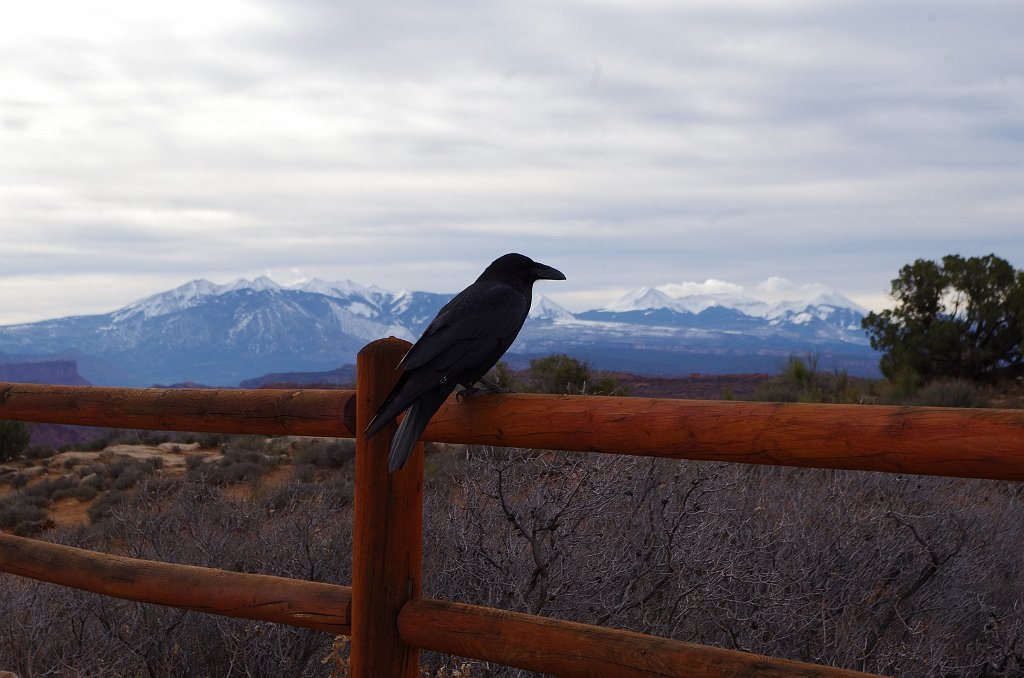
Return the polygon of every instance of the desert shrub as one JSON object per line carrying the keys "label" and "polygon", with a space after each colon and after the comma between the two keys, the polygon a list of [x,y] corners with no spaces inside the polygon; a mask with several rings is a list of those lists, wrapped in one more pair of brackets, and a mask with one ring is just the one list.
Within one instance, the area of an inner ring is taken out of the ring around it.
{"label": "desert shrub", "polygon": [[187,442],[197,442],[202,449],[210,449],[219,448],[229,438],[225,434],[215,433],[198,433],[183,439]]}
{"label": "desert shrub", "polygon": [[338,439],[331,441],[324,447],[321,464],[329,468],[342,468],[349,464],[353,464],[355,459],[355,439]]}
{"label": "desert shrub", "polygon": [[100,490],[95,483],[83,482],[71,489],[68,496],[70,496],[81,502],[88,502],[99,496]]}
{"label": "desert shrub", "polygon": [[209,461],[202,457],[189,457],[186,461],[186,479],[195,482],[207,482],[216,483],[215,477],[218,475],[218,465],[214,461]]}
{"label": "desert shrub", "polygon": [[322,490],[324,496],[339,507],[352,507],[354,499],[354,482],[353,477],[336,475],[318,483],[317,484]]}
{"label": "desert shrub", "polygon": [[425,455],[424,464],[424,481],[428,487],[438,485],[444,487],[450,486],[452,482],[457,482],[462,475],[461,471],[468,452],[473,447],[459,444],[441,444],[433,442],[424,442]]}
{"label": "desert shrub", "polygon": [[28,425],[21,421],[9,420],[0,420],[0,462],[12,460],[22,453],[29,446],[30,436]]}
{"label": "desert shrub", "polygon": [[791,356],[777,376],[762,383],[758,388],[756,396],[757,400],[775,402],[834,403],[855,401],[859,395],[851,387],[846,371],[823,372],[818,369],[819,358],[815,354],[802,357]]}
{"label": "desert shrub", "polygon": [[268,472],[282,463],[284,456],[268,449],[267,439],[261,436],[235,436],[222,448],[223,456],[215,461],[208,461],[201,457],[193,456],[186,460],[186,476],[189,480],[206,482],[219,485],[256,481]]}
{"label": "desert shrub", "polygon": [[235,456],[244,455],[250,453],[265,453],[271,440],[265,436],[255,435],[240,435],[236,436],[232,436],[223,447],[224,456]]}
{"label": "desert shrub", "polygon": [[[279,512],[286,508],[285,504],[295,501],[300,501],[304,497],[316,497],[318,501],[326,501],[332,506],[340,509],[353,506],[354,486],[354,479],[352,475],[333,474],[314,482],[307,481],[293,477],[289,483],[281,487],[271,489],[261,495],[261,499],[266,501],[273,510]],[[307,465],[303,467],[309,471],[296,471],[301,474],[313,473],[313,467]]]}
{"label": "desert shrub", "polygon": [[[629,395],[629,387],[612,376],[594,373],[587,361],[579,361],[566,354],[553,354],[546,357],[531,360],[526,390],[543,393],[566,394],[613,395],[622,396]],[[507,371],[504,376],[499,375],[499,380],[508,380]]]}
{"label": "desert shrub", "polygon": [[115,489],[122,490],[135,486],[142,480],[151,475],[162,466],[162,460],[156,459],[137,460],[128,458],[121,458],[108,464],[107,474],[110,480],[106,485]]}
{"label": "desert shrub", "polygon": [[895,369],[888,381],[889,391],[887,399],[889,402],[901,404],[911,402],[922,385],[922,379],[920,375],[909,366],[904,365]]}
{"label": "desert shrub", "polygon": [[[134,459],[127,457],[109,457],[106,463],[99,461],[87,465],[77,466],[75,474],[69,474],[59,479],[49,480],[32,487],[33,491],[46,494],[53,501],[72,496],[86,502],[100,492],[109,489],[123,490],[135,486],[143,479],[153,474],[162,464],[161,459]],[[75,467],[78,461],[70,458],[65,466]]]}
{"label": "desert shrub", "polygon": [[75,497],[80,492],[80,488],[84,486],[81,482],[76,482],[57,489],[50,494],[48,498],[48,503],[56,502],[69,497]]}
{"label": "desert shrub", "polygon": [[104,428],[94,429],[94,434],[86,441],[61,446],[60,451],[78,450],[99,452],[113,445],[144,445],[155,446],[181,438],[185,435],[163,431],[154,431],[138,429]]}
{"label": "desert shrub", "polygon": [[914,398],[914,403],[920,405],[946,407],[975,408],[988,406],[987,398],[977,384],[965,379],[934,380],[918,390]]}
{"label": "desert shrub", "polygon": [[38,520],[26,520],[18,523],[12,530],[13,534],[24,537],[32,537],[52,528],[55,524],[52,519],[45,517]]}
{"label": "desert shrub", "polygon": [[38,497],[47,503],[63,498],[64,492],[74,487],[78,484],[78,479],[69,475],[58,478],[46,479],[33,485],[25,487],[22,491],[26,496]]}
{"label": "desert shrub", "polygon": [[311,466],[317,466],[321,456],[321,448],[320,441],[314,439],[298,444],[294,445],[290,455],[292,463],[296,465]]}
{"label": "desert shrub", "polygon": [[343,439],[328,441],[313,439],[295,449],[292,454],[292,462],[296,464],[307,464],[318,468],[331,469],[339,469],[354,462],[355,450],[355,440]]}
{"label": "desert shrub", "polygon": [[301,483],[309,483],[313,481],[315,475],[316,469],[312,464],[306,463],[302,464],[297,464],[293,466],[293,471],[292,476],[295,481]]}
{"label": "desert shrub", "polygon": [[264,464],[252,461],[241,460],[227,465],[221,465],[217,467],[217,471],[211,478],[212,482],[219,484],[226,484],[244,482],[252,482],[257,480],[271,468]]}
{"label": "desert shrub", "polygon": [[[31,534],[50,526],[46,518],[46,509],[52,503],[68,497],[73,497],[86,501],[96,496],[98,489],[89,486],[73,475],[58,478],[46,479],[31,485],[14,484],[20,487],[17,491],[0,498],[0,528],[10,529],[20,534]],[[24,477],[29,474],[17,474]]]}
{"label": "desert shrub", "polygon": [[[1024,523],[1018,484],[872,473],[683,462],[673,460],[451,446],[425,486],[424,595],[642,631],[699,643],[893,675],[1014,676],[1024,673],[1018,638],[1024,637],[1024,575],[1018,566]],[[330,675],[331,639],[327,634],[245,620],[233,620],[112,599],[10,577],[0,579],[0,665],[26,675],[62,674],[69,665],[80,675]],[[143,478],[132,493],[112,491],[96,502],[112,502],[90,527],[51,530],[48,537],[71,545],[143,558],[347,584],[351,578],[352,477],[342,470],[322,481],[265,488],[244,500],[205,482]],[[18,524],[39,530],[46,493],[0,499],[0,511],[24,503]],[[520,677],[527,672],[476,663],[473,675]],[[435,673],[449,658],[425,652],[424,661]]]}
{"label": "desert shrub", "polygon": [[17,532],[21,532],[18,526],[37,525],[46,519],[46,513],[38,501],[20,494],[3,497],[0,501],[0,528]]}
{"label": "desert shrub", "polygon": [[26,485],[32,477],[32,475],[28,473],[16,473],[8,476],[8,484],[14,489],[20,489]]}
{"label": "desert shrub", "polygon": [[777,380],[769,380],[760,385],[757,390],[756,397],[758,401],[777,402],[799,402],[799,393],[789,385]]}
{"label": "desert shrub", "polygon": [[62,451],[66,451],[65,448],[70,449],[78,449],[84,451],[92,451],[97,452],[102,450],[112,444],[118,435],[118,431],[114,429],[103,429],[98,432],[96,436],[85,442],[62,447]]}
{"label": "desert shrub", "polygon": [[[80,477],[84,478],[92,476],[97,477],[108,475],[107,474],[108,465],[98,461],[86,464],[84,463],[77,465],[77,472]],[[70,459],[66,461],[72,462],[72,466],[73,468],[76,460]]]}
{"label": "desert shrub", "polygon": [[156,431],[142,430],[139,431],[136,439],[142,444],[154,446],[160,445],[164,443],[171,442],[173,438],[171,433],[164,431]]}
{"label": "desert shrub", "polygon": [[129,495],[123,491],[114,489],[115,490],[109,490],[97,498],[87,509],[87,515],[91,523],[97,523],[108,517],[115,508],[125,503]]}
{"label": "desert shrub", "polygon": [[[466,462],[461,479],[427,496],[426,542],[437,545],[425,555],[425,595],[631,629],[704,644],[891,675],[1021,675],[1024,664],[1014,640],[1024,632],[1024,613],[1019,604],[1024,581],[1016,562],[1024,527],[1017,486],[1007,483],[849,472],[678,462],[663,460],[477,449]],[[494,669],[493,676],[525,676],[511,669]]]}
{"label": "desert shrub", "polygon": [[119,429],[113,434],[112,444],[143,445],[156,446],[171,441],[173,437],[170,432],[138,429]]}
{"label": "desert shrub", "polygon": [[[185,676],[193,675],[329,676],[332,639],[331,634],[250,620],[239,620],[115,599],[13,577],[0,577],[0,665],[24,675],[64,675],[70,665],[75,675],[140,675]],[[231,499],[209,484],[145,479],[135,494],[122,496],[121,508],[90,527],[52,532],[52,538],[69,545],[143,558],[335,583],[351,583],[351,508],[341,508],[316,485],[287,485],[266,497],[241,500]]]}
{"label": "desert shrub", "polygon": [[37,491],[34,486],[0,497],[0,529],[7,529],[20,536],[30,536],[51,526],[45,511],[51,500],[45,490]]}
{"label": "desert shrub", "polygon": [[208,462],[206,457],[198,456],[190,456],[185,459],[186,465],[186,473],[189,479],[195,480],[201,474],[203,469],[207,466]]}
{"label": "desert shrub", "polygon": [[24,450],[24,456],[29,459],[39,460],[42,459],[47,459],[53,456],[57,453],[57,450],[50,446],[42,445],[32,445]]}

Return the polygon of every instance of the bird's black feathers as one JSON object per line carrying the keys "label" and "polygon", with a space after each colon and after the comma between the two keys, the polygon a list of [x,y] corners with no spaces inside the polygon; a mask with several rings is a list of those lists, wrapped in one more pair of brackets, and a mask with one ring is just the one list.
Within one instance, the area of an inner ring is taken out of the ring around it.
{"label": "bird's black feathers", "polygon": [[485,375],[511,345],[523,325],[530,309],[533,283],[539,279],[566,279],[562,273],[519,254],[507,254],[494,261],[475,282],[457,295],[444,306],[400,363],[403,373],[367,428],[366,435],[371,437],[404,410],[409,409],[393,440],[389,457],[389,470],[401,468],[430,418],[458,385],[469,388]]}

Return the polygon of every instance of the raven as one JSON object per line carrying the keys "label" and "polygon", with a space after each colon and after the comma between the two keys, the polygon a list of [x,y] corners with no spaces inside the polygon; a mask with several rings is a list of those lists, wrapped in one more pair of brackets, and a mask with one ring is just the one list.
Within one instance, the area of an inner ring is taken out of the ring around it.
{"label": "raven", "polygon": [[389,456],[389,471],[402,468],[429,420],[459,383],[470,392],[478,381],[495,391],[495,385],[481,380],[511,345],[523,325],[531,307],[533,283],[538,279],[564,280],[565,276],[560,271],[517,253],[510,253],[498,258],[487,267],[477,280],[449,301],[440,311],[399,364],[404,371],[366,429],[366,438],[374,435],[404,410],[408,410],[393,439]]}

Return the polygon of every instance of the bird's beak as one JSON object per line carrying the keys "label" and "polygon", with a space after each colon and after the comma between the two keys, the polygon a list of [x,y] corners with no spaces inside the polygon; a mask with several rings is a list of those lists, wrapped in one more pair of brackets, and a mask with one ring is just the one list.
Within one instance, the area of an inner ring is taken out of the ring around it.
{"label": "bird's beak", "polygon": [[560,280],[565,280],[566,276],[558,270],[552,267],[537,262],[533,270],[534,274],[537,279]]}

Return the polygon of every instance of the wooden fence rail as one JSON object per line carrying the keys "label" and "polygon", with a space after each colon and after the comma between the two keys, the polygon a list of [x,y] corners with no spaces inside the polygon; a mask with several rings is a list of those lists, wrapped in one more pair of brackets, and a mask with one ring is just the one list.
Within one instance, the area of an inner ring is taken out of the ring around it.
{"label": "wooden fence rail", "polygon": [[[686,459],[1013,480],[1024,480],[1024,410],[705,401],[526,394],[501,394],[449,400],[433,418],[422,439],[427,441],[613,453]],[[306,390],[131,389],[0,383],[0,419],[145,429],[339,437],[356,438],[355,391]]]}
{"label": "wooden fence rail", "polygon": [[[403,644],[570,677],[614,675],[618,677],[751,675],[835,678],[865,674],[752,655],[639,634],[560,621],[537,616],[437,600],[415,598],[403,604],[397,615],[397,628]],[[114,556],[0,533],[0,571],[123,599],[170,606],[225,616],[281,623],[341,635],[351,635],[351,587]]]}
{"label": "wooden fence rail", "polygon": [[[701,646],[633,633],[420,597],[423,452],[419,444],[403,471],[387,474],[386,455],[394,425],[369,441],[359,434],[396,377],[395,366],[409,344],[393,339],[373,342],[360,352],[356,391],[286,390],[144,389],[53,386],[0,383],[0,419],[161,430],[355,437],[357,445],[352,587],[130,559],[0,534],[0,570],[113,596],[352,635],[351,672],[355,677],[418,675],[418,649],[432,649],[565,676],[852,676],[864,674]],[[936,408],[782,404],[511,394],[451,400],[434,416],[424,440],[769,464],[1024,480],[1024,412],[1013,410],[953,410]]]}
{"label": "wooden fence rail", "polygon": [[0,570],[30,578],[128,600],[165,605],[231,617],[274,622],[348,636],[351,631],[350,615],[351,591],[349,587],[274,576],[231,572],[210,568],[159,562],[91,552],[87,550],[0,533]]}
{"label": "wooden fence rail", "polygon": [[404,605],[398,616],[398,624],[403,641],[424,648],[494,662],[568,678],[651,678],[655,677],[716,678],[720,677],[863,678],[869,674],[715,648],[625,631],[464,604],[428,599],[413,599]]}

